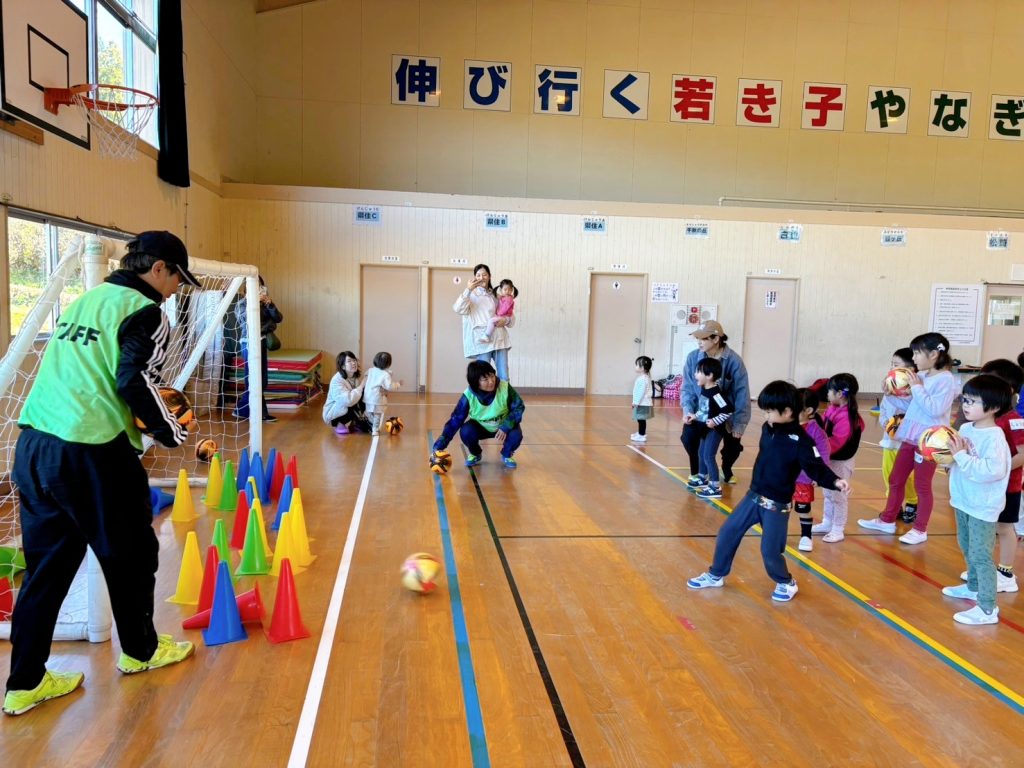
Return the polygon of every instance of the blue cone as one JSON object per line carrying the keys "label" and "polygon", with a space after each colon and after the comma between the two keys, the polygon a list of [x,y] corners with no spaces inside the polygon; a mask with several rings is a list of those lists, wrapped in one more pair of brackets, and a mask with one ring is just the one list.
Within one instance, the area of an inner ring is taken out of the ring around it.
{"label": "blue cone", "polygon": [[266,486],[265,477],[265,472],[262,460],[258,454],[255,454],[250,464],[250,476],[254,478],[258,494],[259,492],[260,501],[265,505],[270,501]]}
{"label": "blue cone", "polygon": [[157,487],[150,486],[150,497],[153,516],[159,515],[162,510],[169,505],[173,504],[174,498],[173,494],[168,493]]}
{"label": "blue cone", "polygon": [[278,503],[275,519],[270,528],[275,531],[279,530],[282,521],[283,515],[289,511],[293,490],[292,479],[291,475],[286,475],[283,483],[281,492]]}
{"label": "blue cone", "polygon": [[243,448],[237,469],[236,482],[236,490],[242,490],[246,487],[246,482],[250,472],[249,468],[250,462],[248,448]]}
{"label": "blue cone", "polygon": [[[277,454],[276,449],[272,447],[269,452],[265,468],[265,490],[269,499],[271,489],[273,480],[275,459]],[[262,499],[262,489],[261,491],[261,501]]]}
{"label": "blue cone", "polygon": [[207,646],[225,644],[246,639],[247,635],[242,623],[234,592],[228,563],[221,561],[218,565],[214,596],[208,629],[203,630],[203,639]]}

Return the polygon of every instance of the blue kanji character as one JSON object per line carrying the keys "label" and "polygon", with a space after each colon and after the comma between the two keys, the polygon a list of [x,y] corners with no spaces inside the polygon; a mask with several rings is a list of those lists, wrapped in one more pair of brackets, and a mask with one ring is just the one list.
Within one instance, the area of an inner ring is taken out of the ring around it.
{"label": "blue kanji character", "polygon": [[438,66],[427,65],[426,59],[420,58],[417,64],[411,64],[409,59],[403,58],[395,75],[396,80],[399,87],[399,101],[406,101],[408,94],[416,95],[420,103],[425,103],[427,95],[437,92],[438,84]]}
{"label": "blue kanji character", "polygon": [[549,111],[550,90],[554,89],[562,92],[564,97],[560,100],[556,99],[557,111],[569,112],[573,110],[572,100],[574,94],[579,88],[579,82],[555,82],[556,80],[577,81],[579,73],[572,71],[555,71],[545,68],[539,73],[538,78],[540,82],[538,93],[541,99],[541,111]]}
{"label": "blue kanji character", "polygon": [[[477,104],[483,106],[489,106],[495,103],[508,82],[502,75],[508,72],[509,68],[507,65],[493,65],[486,68],[473,66],[469,68],[470,79],[469,90],[470,98]],[[490,76],[490,93],[482,96],[479,91],[479,84],[485,72]]]}

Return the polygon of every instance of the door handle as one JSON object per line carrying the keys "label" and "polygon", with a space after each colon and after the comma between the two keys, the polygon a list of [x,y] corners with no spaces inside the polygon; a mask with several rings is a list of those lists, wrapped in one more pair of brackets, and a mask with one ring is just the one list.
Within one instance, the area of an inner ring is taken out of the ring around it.
{"label": "door handle", "polygon": [[634,339],[634,343],[641,343],[641,339],[639,337],[635,337]]}

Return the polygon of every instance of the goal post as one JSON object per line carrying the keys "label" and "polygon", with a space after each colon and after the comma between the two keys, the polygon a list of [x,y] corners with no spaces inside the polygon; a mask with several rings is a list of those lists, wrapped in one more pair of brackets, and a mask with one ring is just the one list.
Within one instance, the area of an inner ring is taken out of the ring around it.
{"label": "goal post", "polygon": [[[205,484],[208,467],[195,453],[198,440],[209,438],[215,441],[223,459],[237,463],[240,451],[260,452],[262,444],[261,404],[262,399],[259,286],[256,266],[189,258],[189,268],[201,286],[184,286],[161,306],[171,327],[161,381],[188,394],[200,427],[181,447],[170,449],[145,438],[142,460],[152,485],[175,486],[180,470],[185,469],[192,485]],[[20,537],[17,490],[10,476],[18,434],[17,419],[31,387],[48,340],[44,327],[56,309],[68,302],[67,284],[80,273],[85,291],[101,283],[119,264],[126,243],[90,235],[71,242],[0,363],[0,579],[7,574],[16,596]],[[96,643],[110,639],[111,613],[102,572],[91,550],[60,612],[54,640],[88,639]],[[238,418],[237,406],[246,396],[251,404],[244,418]],[[0,621],[0,639],[9,637],[10,621]]]}

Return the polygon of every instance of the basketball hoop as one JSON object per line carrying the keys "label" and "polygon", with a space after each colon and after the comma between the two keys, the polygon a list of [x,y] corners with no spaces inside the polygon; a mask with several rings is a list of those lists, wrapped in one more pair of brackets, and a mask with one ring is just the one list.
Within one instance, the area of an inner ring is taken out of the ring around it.
{"label": "basketball hoop", "polygon": [[56,115],[60,106],[75,105],[90,126],[100,154],[107,157],[122,159],[132,156],[135,150],[139,134],[144,130],[159,102],[156,96],[144,91],[128,87],[109,84],[87,84],[64,88],[44,88],[44,107]]}

